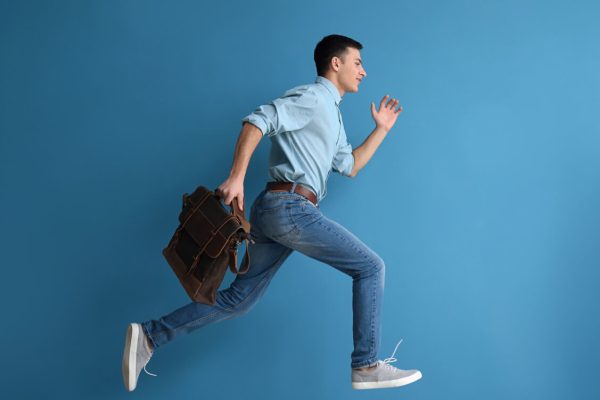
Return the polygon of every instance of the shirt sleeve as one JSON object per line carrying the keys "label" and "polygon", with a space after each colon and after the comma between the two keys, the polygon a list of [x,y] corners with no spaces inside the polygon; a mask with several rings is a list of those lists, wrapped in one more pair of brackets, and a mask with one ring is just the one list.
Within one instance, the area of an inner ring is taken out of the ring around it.
{"label": "shirt sleeve", "polygon": [[343,139],[333,160],[332,165],[333,170],[345,176],[349,176],[352,171],[355,162],[354,157],[352,153],[352,146],[348,143],[345,134]]}
{"label": "shirt sleeve", "polygon": [[319,101],[318,94],[309,88],[299,88],[288,91],[281,97],[267,104],[259,106],[256,110],[242,119],[242,123],[249,122],[258,127],[261,131],[263,135],[273,136],[282,132],[288,132],[298,130],[306,126],[311,120],[315,114]]}

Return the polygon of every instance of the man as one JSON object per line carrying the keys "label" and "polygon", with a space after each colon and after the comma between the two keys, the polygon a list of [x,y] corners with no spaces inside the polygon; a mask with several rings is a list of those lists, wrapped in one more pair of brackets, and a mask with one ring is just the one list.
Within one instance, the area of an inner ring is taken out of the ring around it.
{"label": "man", "polygon": [[141,369],[148,363],[153,350],[180,335],[209,324],[245,313],[259,300],[279,267],[294,250],[332,266],[353,278],[353,332],[354,350],[351,355],[352,387],[356,389],[385,388],[405,385],[422,378],[418,370],[400,370],[390,365],[395,359],[391,357],[382,361],[377,358],[380,339],[380,323],[384,284],[384,262],[380,257],[345,228],[324,216],[318,206],[326,195],[326,184],[331,170],[352,178],[365,166],[394,124],[402,110],[396,99],[385,96],[381,101],[379,111],[371,102],[371,112],[376,126],[362,145],[353,150],[346,137],[339,106],[345,93],[358,91],[359,84],[366,75],[359,52],[362,46],[359,42],[341,35],[331,35],[322,39],[315,48],[314,57],[318,75],[314,84],[297,86],[269,104],[261,106],[243,119],[243,127],[236,145],[234,159],[229,177],[216,190],[228,206],[235,197],[241,210],[244,203],[244,179],[251,156],[263,136],[269,136],[272,144],[268,171],[273,181],[257,196],[250,211],[251,233],[255,242],[249,245],[250,268],[248,273],[237,276],[229,288],[219,291],[214,306],[193,302],[159,319],[129,326],[123,359],[123,377],[128,390],[134,390]]}

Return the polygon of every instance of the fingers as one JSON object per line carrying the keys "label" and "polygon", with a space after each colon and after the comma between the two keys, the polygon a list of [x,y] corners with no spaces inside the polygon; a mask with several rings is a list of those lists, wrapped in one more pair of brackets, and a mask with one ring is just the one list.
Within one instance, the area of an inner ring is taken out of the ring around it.
{"label": "fingers", "polygon": [[[385,108],[389,110],[394,110],[399,104],[399,100],[395,98],[389,98],[389,95],[385,95],[382,99],[380,103],[380,110],[384,108]],[[401,106],[400,109],[395,111],[397,113],[401,112]],[[373,105],[372,103],[372,107],[373,109]]]}
{"label": "fingers", "polygon": [[239,194],[236,196],[229,195],[224,201],[225,204],[227,205],[231,205],[233,200],[233,199],[237,199],[237,206],[240,211],[243,211],[244,199],[242,194]]}
{"label": "fingers", "polygon": [[393,98],[387,103],[386,108],[387,108],[391,110],[395,110],[394,109],[399,103],[399,101],[397,99]]}
{"label": "fingers", "polygon": [[229,206],[231,205],[234,198],[237,198],[238,208],[240,211],[244,211],[244,197],[243,192],[241,193],[237,193],[237,194],[232,191],[224,191],[220,189],[222,188],[216,188],[218,189],[214,192],[222,198],[225,205]]}
{"label": "fingers", "polygon": [[226,200],[225,199],[225,204],[227,205],[231,205],[233,200],[233,199],[237,199],[237,206],[240,211],[244,211],[243,210],[244,199],[242,194],[238,194],[237,196],[232,196]]}
{"label": "fingers", "polygon": [[380,103],[380,107],[379,108],[380,110],[385,107],[385,105],[386,99],[390,96],[386,95],[382,98],[382,99]]}
{"label": "fingers", "polygon": [[233,196],[231,191],[227,189],[223,190],[222,185],[215,190],[215,194],[221,198],[227,206],[228,205],[230,204],[234,196]]}

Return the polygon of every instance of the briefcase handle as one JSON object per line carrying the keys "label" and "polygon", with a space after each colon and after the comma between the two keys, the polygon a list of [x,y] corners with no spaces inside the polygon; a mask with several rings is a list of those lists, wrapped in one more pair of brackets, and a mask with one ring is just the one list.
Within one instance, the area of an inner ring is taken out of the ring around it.
{"label": "briefcase handle", "polygon": [[[246,220],[245,216],[245,212],[239,210],[237,198],[233,198],[233,199],[230,205],[233,214],[238,217],[240,221],[245,232],[248,233],[250,232],[250,223]],[[244,210],[245,210],[245,204],[244,206]]]}
{"label": "briefcase handle", "polygon": [[[231,202],[230,206],[232,214],[238,218],[246,234],[250,234],[250,224],[245,217],[245,212],[239,210],[237,197],[234,197]],[[218,188],[214,190],[214,194],[224,203],[223,198],[218,193]],[[244,205],[244,211],[245,209],[245,203]]]}
{"label": "briefcase handle", "polygon": [[[248,272],[249,266],[248,242],[254,243],[254,241],[250,235],[250,225],[244,216],[244,212],[239,210],[237,196],[232,199],[230,206],[232,214],[238,218],[244,231],[243,237],[247,242],[245,251],[245,255],[243,259],[242,264],[238,271],[237,264],[237,251],[234,249],[229,249],[230,253],[230,263],[229,265],[231,272],[237,275],[242,275]],[[218,193],[218,188],[213,191],[217,197],[222,201],[223,199]],[[245,204],[244,209],[245,211]]]}

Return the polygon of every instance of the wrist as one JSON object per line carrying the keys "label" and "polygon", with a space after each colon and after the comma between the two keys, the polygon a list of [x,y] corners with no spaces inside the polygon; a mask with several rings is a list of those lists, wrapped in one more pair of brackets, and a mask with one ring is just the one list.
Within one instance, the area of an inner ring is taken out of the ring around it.
{"label": "wrist", "polygon": [[231,171],[229,176],[229,180],[233,182],[239,183],[243,184],[244,180],[244,176],[245,174],[243,172]]}
{"label": "wrist", "polygon": [[390,131],[391,127],[387,127],[380,125],[376,125],[375,131],[378,132],[383,133],[381,134],[386,134]]}

